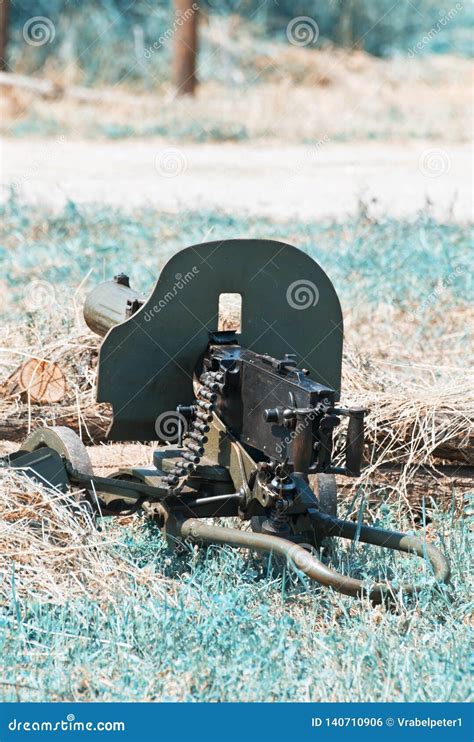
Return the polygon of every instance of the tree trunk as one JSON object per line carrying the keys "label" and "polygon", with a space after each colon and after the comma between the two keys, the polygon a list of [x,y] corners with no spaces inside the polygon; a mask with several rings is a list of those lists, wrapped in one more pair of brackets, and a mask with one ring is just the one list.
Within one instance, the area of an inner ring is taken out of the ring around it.
{"label": "tree trunk", "polygon": [[9,0],[0,0],[0,71],[4,71],[8,70],[7,57],[8,29],[9,11]]}
{"label": "tree trunk", "polygon": [[[72,428],[77,432],[82,431],[83,441],[99,443],[106,440],[106,433],[111,421],[111,413],[107,405],[94,404],[81,410],[79,421],[78,416],[78,410],[76,405],[31,405],[32,430],[45,425],[64,425]],[[24,406],[21,413],[16,411],[0,401],[0,441],[10,441],[21,442],[29,434],[28,415]],[[462,445],[455,439],[445,441],[439,447],[431,452],[434,457],[448,461],[461,467],[474,467],[474,441],[472,437],[463,441]],[[366,442],[370,448],[374,447],[376,451],[382,451],[386,443],[386,434],[382,434],[380,440],[366,432]],[[399,465],[405,457],[400,454],[395,466]]]}
{"label": "tree trunk", "polygon": [[343,47],[348,49],[352,47],[353,41],[353,0],[342,0],[340,6],[337,33],[339,44]]}
{"label": "tree trunk", "polygon": [[198,46],[198,13],[196,0],[174,0],[175,16],[173,28],[173,65],[172,74],[173,84],[176,90],[176,94],[180,96],[188,94],[193,95],[197,86],[196,67],[196,61]]}
{"label": "tree trunk", "polygon": [[106,432],[112,419],[109,411],[97,405],[81,410],[81,420],[78,419],[78,410],[76,406],[41,406],[33,405],[31,409],[31,419],[33,423],[30,431],[27,414],[7,416],[1,408],[0,415],[0,441],[12,441],[20,443],[34,430],[45,425],[51,426],[56,425],[69,427],[81,434],[85,443],[93,442],[97,443],[106,440]]}

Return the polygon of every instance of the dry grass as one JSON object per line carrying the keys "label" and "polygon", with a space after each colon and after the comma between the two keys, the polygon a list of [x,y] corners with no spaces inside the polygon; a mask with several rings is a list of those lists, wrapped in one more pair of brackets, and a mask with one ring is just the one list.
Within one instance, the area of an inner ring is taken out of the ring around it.
{"label": "dry grass", "polygon": [[[346,350],[343,367],[343,404],[364,404],[368,409],[366,459],[368,465],[360,481],[339,477],[344,512],[355,515],[362,500],[370,506],[364,516],[370,523],[385,503],[396,513],[396,524],[417,525],[424,500],[430,518],[439,506],[451,506],[454,497],[456,513],[462,512],[462,497],[473,481],[461,476],[442,477],[432,470],[446,463],[457,467],[472,462],[473,393],[467,369],[466,332],[470,314],[465,302],[454,303],[446,280],[421,293],[416,304],[403,286],[400,298],[386,304],[370,299],[371,281],[378,283],[386,268],[376,264],[378,253],[374,248],[368,280],[356,263],[349,280],[366,281],[357,298],[351,301],[345,297],[345,320]],[[78,430],[89,448],[95,471],[104,475],[118,468],[150,463],[152,445],[125,444],[120,446],[102,443],[110,414],[106,406],[97,406],[94,401],[98,339],[87,331],[81,317],[82,291],[61,285],[61,279],[46,284],[41,260],[37,274],[41,288],[56,292],[51,312],[32,310],[30,285],[20,271],[20,291],[15,284],[4,294],[18,320],[4,324],[0,333],[1,369],[5,378],[29,356],[61,364],[68,382],[67,394],[62,405],[31,405],[15,397],[0,398],[1,454],[15,450],[30,430],[45,424],[67,424]],[[4,472],[0,486],[0,529],[6,553],[2,563],[5,596],[11,588],[13,557],[20,556],[16,577],[17,593],[57,600],[80,593],[107,597],[109,575],[119,593],[131,582],[149,579],[147,573],[127,564],[121,543],[127,530],[137,528],[135,519],[119,519],[101,533],[93,533],[90,522],[75,519],[58,498]],[[57,219],[46,233],[41,218],[29,228],[14,220],[11,232],[25,234],[24,239],[35,241],[37,232],[48,249],[43,259],[62,266],[84,252],[90,244],[103,244],[88,234],[78,246],[71,242],[71,234],[84,227],[81,214],[64,221]],[[400,239],[409,243],[405,233],[388,241],[379,236],[376,248],[390,250],[389,264],[400,254]],[[117,237],[95,212],[87,223],[99,224],[107,244]],[[7,248],[16,256],[7,273],[13,280],[22,264],[17,243]],[[227,307],[221,326],[231,328],[235,321],[235,308]],[[138,251],[142,258],[156,241],[154,234]],[[387,464],[399,464],[402,470],[389,473],[382,468]],[[465,244],[456,232],[459,261]],[[64,232],[68,238],[68,254],[63,253]],[[114,229],[123,230],[120,220],[113,219]],[[404,267],[406,279],[413,281],[413,275]],[[341,259],[348,259],[341,245]],[[38,528],[42,518],[45,530]]]}
{"label": "dry grass", "polygon": [[[427,490],[427,470],[445,464],[456,466],[473,465],[474,433],[474,395],[469,370],[429,362],[412,365],[397,345],[397,334],[393,332],[391,353],[377,349],[377,343],[383,335],[387,339],[385,317],[383,329],[372,322],[370,327],[359,319],[358,327],[363,329],[364,355],[347,345],[343,367],[343,403],[365,406],[369,413],[366,419],[366,467],[361,479],[344,489],[349,497],[362,485],[372,487],[386,483],[385,465],[399,465],[402,469],[396,476],[390,475],[390,490],[396,499],[401,498],[418,508],[421,495],[432,494],[436,501],[440,488],[449,499],[453,479],[440,482],[434,473]],[[32,430],[42,425],[65,424],[77,430],[85,442],[101,443],[111,418],[107,406],[94,404],[94,395],[97,355],[99,340],[79,327],[76,333],[55,336],[37,345],[24,345],[22,354],[61,362],[68,381],[68,393],[63,405],[32,405],[17,398],[4,398],[0,403],[4,436],[11,441],[0,443],[0,451],[9,452]],[[102,445],[99,449],[91,449],[96,466],[107,469],[118,468],[125,463],[132,465],[147,464],[151,457],[149,447],[129,445],[129,460],[120,460],[124,447]],[[234,325],[234,314],[231,307],[221,321],[222,328],[231,329]],[[9,369],[13,368],[19,359],[11,356]],[[403,328],[405,318],[399,317],[399,328]],[[465,488],[462,483],[458,490],[458,499]]]}
{"label": "dry grass", "polygon": [[[422,386],[411,368],[405,382],[385,354],[375,353],[371,358],[349,350],[344,358],[344,402],[362,402],[369,407],[367,453],[370,464],[359,484],[344,480],[341,514],[394,529],[422,528],[427,538],[451,555],[453,599],[424,587],[418,598],[391,612],[300,582],[292,572],[272,572],[267,561],[229,548],[190,549],[181,557],[169,557],[160,536],[136,517],[122,517],[94,525],[86,513],[78,516],[70,510],[68,498],[37,486],[10,471],[0,471],[0,538],[3,546],[0,573],[0,605],[6,617],[0,641],[10,672],[1,692],[4,700],[217,700],[276,701],[367,700],[434,701],[467,699],[469,691],[467,667],[469,636],[467,525],[453,514],[461,509],[464,483],[419,477],[422,464],[440,461],[433,454],[439,446],[463,447],[473,400],[466,395],[464,370],[450,371],[452,381]],[[23,351],[61,358],[68,376],[69,396],[65,408],[31,407],[15,400],[2,400],[3,412],[34,426],[63,414],[80,423],[86,439],[95,373],[97,340],[79,330],[69,336],[57,333],[47,341],[24,343]],[[412,559],[399,559],[385,550],[339,545],[331,556],[336,569],[374,579],[393,574],[421,578]],[[127,444],[89,446],[95,471],[106,475],[116,468],[150,462],[152,445]],[[379,466],[390,459],[408,462],[401,473],[388,475]],[[0,443],[0,451],[13,450],[17,443]],[[6,362],[10,371],[18,358]],[[420,518],[422,495],[426,505]]]}
{"label": "dry grass", "polygon": [[[343,386],[346,398],[364,406],[369,412],[366,421],[365,465],[361,477],[351,486],[342,481],[349,494],[361,487],[380,501],[380,496],[407,509],[415,516],[419,514],[423,505],[449,507],[455,498],[455,506],[458,513],[462,511],[464,494],[472,489],[474,478],[472,474],[465,478],[463,467],[474,465],[474,391],[469,373],[461,369],[454,376],[456,381],[448,384],[446,378],[434,383],[428,383],[413,379],[404,381],[394,368],[388,368],[352,352],[347,356],[343,369]],[[458,390],[463,389],[462,402]]]}
{"label": "dry grass", "polygon": [[[472,75],[472,64],[470,60],[447,56],[418,59],[397,58],[390,60],[377,59],[361,51],[349,53],[336,49],[314,50],[280,47],[276,50],[271,47],[256,57],[251,56],[248,73],[239,83],[225,84],[215,81],[203,82],[195,99],[175,99],[170,87],[161,84],[152,91],[137,92],[137,86],[104,89],[99,100],[93,93],[90,101],[79,101],[67,96],[56,99],[44,99],[23,90],[8,90],[2,97],[0,112],[3,133],[9,134],[124,137],[133,136],[163,136],[172,140],[216,141],[252,139],[263,141],[325,143],[329,141],[391,138],[396,141],[417,138],[465,141],[469,138],[471,114],[466,82]],[[54,82],[66,86],[70,81],[70,73],[52,68],[47,73]]]}
{"label": "dry grass", "polygon": [[[444,460],[473,465],[473,437],[474,395],[469,370],[462,367],[438,366],[432,362],[411,365],[400,353],[398,362],[385,359],[365,345],[367,351],[363,354],[347,346],[343,368],[343,403],[364,405],[370,413],[367,418],[368,461],[375,467],[388,463],[404,463],[411,467],[436,464]],[[105,405],[94,404],[95,372],[99,339],[78,331],[77,335],[55,336],[38,347],[25,345],[21,356],[60,361],[68,381],[67,395],[62,405],[33,405],[6,394],[0,402],[3,431],[8,431],[8,437],[16,441],[41,424],[69,424],[79,431],[86,442],[102,440],[111,415]],[[231,313],[222,322],[222,327],[228,329],[234,325]],[[372,324],[372,334],[377,341],[382,335]],[[18,362],[18,357],[11,356],[10,362],[12,369]],[[4,354],[9,349],[3,344]]]}
{"label": "dry grass", "polygon": [[[467,370],[459,369],[451,385],[445,378],[433,383],[423,383],[416,379],[405,380],[392,368],[377,363],[352,351],[347,355],[343,370],[343,387],[345,397],[364,406],[370,412],[367,418],[369,439],[372,444],[368,461],[372,466],[381,466],[385,463],[403,463],[409,468],[417,466],[432,465],[445,459],[473,466],[474,436],[473,422],[474,414],[474,393],[471,376]],[[460,400],[459,388],[464,391]]]}
{"label": "dry grass", "polygon": [[[129,594],[131,587],[146,586],[157,598],[165,594],[166,580],[157,581],[153,572],[146,568],[140,569],[129,562],[118,547],[123,537],[123,525],[132,525],[129,519],[121,518],[121,527],[108,523],[98,530],[95,521],[84,508],[79,515],[71,497],[36,485],[15,472],[2,470],[0,474],[0,537],[2,545],[2,559],[0,573],[0,601],[18,600],[39,600],[60,604],[76,598],[85,598],[105,602]],[[113,594],[109,589],[114,584]]]}

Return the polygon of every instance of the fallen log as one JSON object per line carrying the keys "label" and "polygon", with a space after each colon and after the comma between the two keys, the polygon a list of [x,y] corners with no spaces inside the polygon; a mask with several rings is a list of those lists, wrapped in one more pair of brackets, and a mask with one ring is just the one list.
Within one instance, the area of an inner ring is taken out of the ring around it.
{"label": "fallen log", "polygon": [[[92,102],[117,103],[117,93],[112,90],[105,90],[93,89],[80,86],[70,85],[66,86],[51,80],[37,78],[9,72],[4,72],[0,71],[0,87],[23,90],[39,96],[43,98],[51,100],[69,97],[85,103]],[[120,103],[128,102],[133,105],[140,99],[136,96],[120,93]]]}
{"label": "fallen log", "polygon": [[62,93],[62,86],[58,85],[47,79],[40,79],[14,73],[0,71],[0,87],[14,88],[26,90],[42,97],[49,98],[60,97]]}
{"label": "fallen log", "polygon": [[86,444],[98,443],[106,440],[106,432],[111,420],[111,416],[107,409],[99,405],[95,405],[79,410],[77,406],[54,406],[47,408],[37,405],[31,405],[29,416],[27,410],[22,414],[17,411],[5,416],[0,409],[0,440],[22,442],[30,432],[45,425],[49,426],[58,425],[70,427],[78,433]]}
{"label": "fallen log", "polygon": [[60,366],[52,362],[31,358],[19,366],[4,383],[1,391],[5,398],[19,396],[23,401],[27,402],[52,405],[62,402],[66,394],[67,388],[65,375]]}
{"label": "fallen log", "polygon": [[[7,405],[0,409],[0,440],[20,442],[33,430],[44,425],[62,425],[70,427],[80,435],[86,444],[98,443],[106,441],[106,432],[111,421],[111,413],[106,405],[95,404],[81,409],[74,405],[55,405],[48,407],[32,404],[28,413],[27,405],[14,409]],[[474,438],[467,437],[460,442],[459,439],[445,440],[430,453],[433,458],[457,465],[474,466]],[[369,451],[375,449],[375,458],[385,452],[383,459],[384,464],[394,463],[399,464],[409,459],[410,439],[400,439],[392,459],[386,455],[387,431],[376,437],[370,429],[366,433],[366,443]],[[390,436],[392,447],[397,430],[390,430]],[[407,454],[403,451],[406,446]],[[417,462],[412,459],[412,464]]]}

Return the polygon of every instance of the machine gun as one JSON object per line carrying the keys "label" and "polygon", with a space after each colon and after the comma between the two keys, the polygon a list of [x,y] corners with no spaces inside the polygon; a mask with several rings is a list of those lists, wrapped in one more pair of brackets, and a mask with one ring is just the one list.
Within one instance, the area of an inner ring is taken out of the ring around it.
{"label": "machine gun", "polygon": [[[38,428],[7,462],[59,491],[79,490],[86,495],[81,504],[108,516],[142,510],[162,527],[172,542],[179,538],[199,542],[225,543],[284,556],[309,577],[344,594],[369,597],[376,604],[396,594],[391,583],[369,584],[334,571],[315,555],[325,538],[335,536],[416,554],[428,561],[438,582],[449,581],[449,566],[443,554],[418,537],[361,525],[337,517],[336,474],[355,477],[360,474],[364,435],[364,409],[339,405],[343,332],[340,302],[328,277],[310,256],[287,244],[264,240],[230,240],[193,246],[179,252],[166,264],[149,299],[145,299],[132,289],[124,273],[94,289],[86,300],[83,316],[91,329],[104,337],[99,354],[97,400],[111,403],[114,417],[108,432],[109,440],[160,441],[149,466],[120,470],[110,477],[95,476],[85,446],[70,428]],[[239,330],[219,330],[219,301],[222,294],[239,294],[242,301]],[[348,418],[344,467],[333,463],[333,433],[343,417]],[[208,524],[201,519],[237,517],[250,523],[250,531]],[[402,586],[405,593],[414,592],[411,585]]]}

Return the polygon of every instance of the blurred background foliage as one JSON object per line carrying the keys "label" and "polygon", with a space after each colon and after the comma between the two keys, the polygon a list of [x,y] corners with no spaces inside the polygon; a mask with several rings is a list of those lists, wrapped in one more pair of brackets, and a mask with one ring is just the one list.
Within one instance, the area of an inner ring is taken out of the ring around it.
{"label": "blurred background foliage", "polygon": [[[361,49],[378,57],[406,56],[414,45],[424,39],[417,54],[450,53],[472,56],[472,29],[474,25],[474,5],[460,2],[441,8],[437,0],[400,1],[393,6],[393,0],[285,0],[261,2],[257,0],[200,0],[201,12],[199,73],[201,81],[229,79],[239,83],[238,67],[243,82],[247,82],[246,67],[251,68],[257,54],[264,54],[270,45],[289,46],[286,31],[289,21],[298,16],[310,16],[319,26],[319,38],[312,48],[322,48],[335,45],[350,49]],[[158,39],[173,25],[173,8],[170,0],[159,0],[151,4],[143,0],[130,4],[129,0],[45,0],[17,0],[11,5],[9,55],[10,70],[31,74],[43,70],[51,74],[56,68],[85,84],[115,84],[122,81],[147,86],[168,80],[172,44],[157,45]],[[51,42],[40,46],[24,44],[23,26],[33,16],[45,16],[53,22],[56,31]],[[450,13],[448,23],[439,24]]]}

